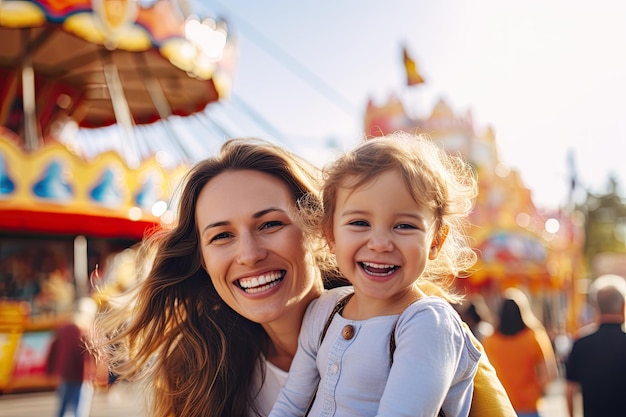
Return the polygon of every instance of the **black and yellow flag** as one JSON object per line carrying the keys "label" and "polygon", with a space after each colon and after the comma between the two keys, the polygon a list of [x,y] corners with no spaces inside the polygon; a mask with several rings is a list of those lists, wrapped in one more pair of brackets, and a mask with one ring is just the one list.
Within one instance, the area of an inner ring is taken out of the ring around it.
{"label": "black and yellow flag", "polygon": [[421,84],[425,82],[419,73],[415,62],[409,55],[406,46],[403,46],[403,60],[406,72],[407,81],[407,85],[410,86]]}

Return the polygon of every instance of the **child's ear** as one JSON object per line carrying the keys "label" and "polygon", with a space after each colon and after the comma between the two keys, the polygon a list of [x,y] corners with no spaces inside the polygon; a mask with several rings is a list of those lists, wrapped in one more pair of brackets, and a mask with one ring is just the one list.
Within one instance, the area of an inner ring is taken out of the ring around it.
{"label": "child's ear", "polygon": [[332,233],[325,233],[324,236],[330,251],[333,254],[335,254],[335,242],[334,237]]}
{"label": "child's ear", "polygon": [[447,225],[443,225],[436,235],[433,240],[429,252],[429,259],[431,260],[435,259],[438,255],[443,244],[448,234],[449,229]]}

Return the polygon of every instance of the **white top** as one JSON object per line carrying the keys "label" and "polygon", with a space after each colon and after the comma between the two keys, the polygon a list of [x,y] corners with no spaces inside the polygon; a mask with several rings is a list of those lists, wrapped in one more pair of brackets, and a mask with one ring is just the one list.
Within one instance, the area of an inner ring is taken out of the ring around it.
{"label": "white top", "polygon": [[[328,291],[310,304],[305,315],[299,339],[299,348],[291,367],[285,386],[281,391],[271,416],[302,416],[319,382],[319,387],[310,416],[436,416],[441,407],[447,417],[469,416],[473,387],[473,378],[476,372],[480,353],[473,345],[469,336],[464,330],[459,316],[446,301],[438,297],[425,297],[412,304],[400,315],[381,316],[359,321],[345,319],[340,314],[335,315],[321,346],[319,342],[321,332],[330,313],[340,298],[350,291],[341,288]],[[389,353],[390,336],[395,324],[396,343],[393,366],[390,366]],[[352,326],[355,335],[347,339],[342,336],[342,328]]]}
{"label": "white top", "polygon": [[[279,394],[281,387],[285,384],[288,374],[288,372],[282,370],[266,360],[264,362],[266,375],[264,384],[256,399],[256,405],[262,416],[268,416]],[[261,385],[261,373],[259,369],[255,374],[255,391]]]}

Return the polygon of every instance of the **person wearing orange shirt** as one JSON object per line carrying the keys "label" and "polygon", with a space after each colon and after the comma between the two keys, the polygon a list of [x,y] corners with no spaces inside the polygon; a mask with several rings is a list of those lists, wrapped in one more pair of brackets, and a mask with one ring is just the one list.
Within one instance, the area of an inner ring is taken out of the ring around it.
{"label": "person wearing orange shirt", "polygon": [[543,325],[533,314],[527,297],[520,289],[510,288],[505,291],[500,311],[499,322],[495,332],[483,341],[484,348],[487,355],[510,398],[512,404],[519,417],[539,417],[538,402],[543,395],[546,387],[557,375],[557,367],[553,347]]}

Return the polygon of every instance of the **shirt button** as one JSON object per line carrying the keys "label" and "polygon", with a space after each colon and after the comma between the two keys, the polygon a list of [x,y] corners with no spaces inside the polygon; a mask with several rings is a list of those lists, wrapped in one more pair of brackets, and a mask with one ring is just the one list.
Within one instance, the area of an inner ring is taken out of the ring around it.
{"label": "shirt button", "polygon": [[342,331],[342,335],[345,340],[351,340],[354,336],[354,329],[352,325],[345,325]]}
{"label": "shirt button", "polygon": [[339,366],[335,363],[331,365],[330,371],[330,375],[333,376],[337,373]]}

